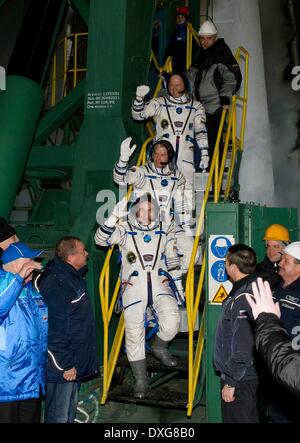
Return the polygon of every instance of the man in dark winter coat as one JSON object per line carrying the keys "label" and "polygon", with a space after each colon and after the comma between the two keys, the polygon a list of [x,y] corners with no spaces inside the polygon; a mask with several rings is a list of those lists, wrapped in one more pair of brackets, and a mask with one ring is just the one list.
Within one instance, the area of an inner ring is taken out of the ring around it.
{"label": "man in dark winter coat", "polygon": [[[208,141],[210,152],[210,157],[212,158],[222,114],[222,110],[229,108],[231,97],[237,92],[241,85],[242,77],[239,66],[230,49],[223,39],[218,38],[217,30],[214,24],[210,20],[206,20],[199,29],[200,41],[201,46],[193,61],[193,66],[190,70],[188,75],[196,100],[202,103],[206,112],[206,125],[208,136]],[[223,146],[220,142],[220,158],[221,160]]]}
{"label": "man in dark winter coat", "polygon": [[[273,293],[274,300],[278,302],[281,313],[281,320],[283,325],[291,340],[299,341],[300,319],[300,242],[293,242],[285,247],[282,252],[282,258],[279,264],[279,275],[282,279],[280,283],[274,288]],[[297,413],[298,408],[294,398],[289,395],[287,391],[279,386],[274,387],[274,382],[268,390],[269,404],[268,406],[269,414],[273,422],[280,423],[295,422],[299,419]]]}
{"label": "man in dark winter coat", "polygon": [[253,423],[258,422],[257,401],[258,378],[256,364],[256,357],[254,337],[254,324],[253,317],[245,296],[246,293],[253,293],[251,284],[257,277],[253,274],[256,264],[256,255],[253,249],[246,245],[239,244],[229,247],[226,258],[226,271],[233,283],[233,287],[223,305],[216,332],[214,354],[214,361],[215,369],[221,375],[222,419],[224,423]]}
{"label": "man in dark winter coat", "polygon": [[[260,278],[252,284],[253,290],[253,296],[246,295],[247,300],[252,310],[254,318],[256,321],[256,346],[258,351],[274,377],[284,388],[289,390],[295,396],[300,397],[300,353],[299,338],[291,340],[283,324],[279,319],[281,314],[278,302],[275,304],[272,294],[269,283]],[[298,407],[295,412],[297,415]]]}
{"label": "man in dark winter coat", "polygon": [[81,382],[96,375],[99,367],[96,345],[95,323],[91,305],[88,297],[85,278],[87,270],[86,266],[88,254],[82,241],[76,237],[64,237],[57,242],[54,259],[48,263],[43,274],[37,284],[48,306],[49,322],[47,375],[46,399],[44,423],[60,423],[73,422],[76,414],[79,387]]}

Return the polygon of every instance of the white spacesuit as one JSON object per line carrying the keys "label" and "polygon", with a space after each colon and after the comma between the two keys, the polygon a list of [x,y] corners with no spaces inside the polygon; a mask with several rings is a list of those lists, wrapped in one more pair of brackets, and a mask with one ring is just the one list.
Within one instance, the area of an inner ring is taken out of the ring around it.
{"label": "white spacesuit", "polygon": [[146,395],[147,387],[145,348],[145,330],[144,325],[147,307],[151,308],[157,319],[159,327],[152,346],[152,353],[167,366],[176,366],[177,362],[167,349],[169,341],[173,339],[178,332],[180,318],[176,295],[172,290],[169,283],[167,272],[180,266],[179,258],[177,254],[176,242],[172,223],[168,230],[164,230],[161,222],[155,221],[154,211],[159,212],[150,194],[145,194],[132,204],[129,216],[123,217],[127,213],[127,203],[126,199],[121,200],[114,209],[111,215],[97,230],[95,236],[95,243],[102,246],[118,245],[121,252],[122,260],[121,278],[122,284],[122,301],[125,323],[125,340],[127,356],[136,379],[136,384],[134,390],[135,397],[142,398]]}
{"label": "white spacesuit", "polygon": [[[181,74],[175,74],[170,76],[168,83],[168,95],[161,97],[154,98],[145,104],[144,97],[149,91],[149,87],[144,85],[138,86],[136,92],[136,97],[132,105],[132,117],[136,120],[143,121],[151,117],[154,118],[156,129],[154,140],[162,139],[166,139],[171,142],[175,152],[175,163],[186,179],[188,189],[193,189],[195,166],[203,170],[207,169],[209,164],[208,145],[206,126],[205,127],[206,117],[205,110],[202,104],[189,96],[186,78]],[[201,155],[197,155],[199,149]]]}

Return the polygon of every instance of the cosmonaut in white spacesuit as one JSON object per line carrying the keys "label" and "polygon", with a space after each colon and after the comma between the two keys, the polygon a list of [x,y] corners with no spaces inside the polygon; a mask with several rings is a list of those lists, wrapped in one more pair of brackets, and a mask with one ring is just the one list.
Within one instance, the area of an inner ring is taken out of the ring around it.
{"label": "cosmonaut in white spacesuit", "polygon": [[207,170],[209,163],[209,159],[207,133],[205,124],[206,120],[205,110],[202,104],[191,97],[189,93],[189,86],[188,81],[184,74],[180,73],[172,73],[169,77],[167,84],[168,94],[164,96],[151,99],[149,102],[145,103],[144,99],[150,88],[146,85],[137,86],[136,95],[132,105],[132,117],[136,120],[143,121],[153,116],[156,127],[154,141],[161,139],[166,139],[171,142],[175,152],[175,162],[178,168],[185,176],[187,183],[186,188],[194,190],[194,172],[200,168],[203,172]]}
{"label": "cosmonaut in white spacesuit", "polygon": [[147,306],[151,309],[158,322],[158,331],[152,343],[152,352],[164,365],[173,367],[177,365],[177,361],[168,350],[168,345],[178,332],[180,319],[179,310],[175,291],[172,290],[172,279],[168,278],[168,272],[179,267],[180,263],[177,251],[173,224],[169,225],[168,230],[164,229],[159,219],[159,209],[150,194],[146,193],[133,202],[128,214],[127,203],[125,198],[117,204],[108,218],[97,230],[95,236],[96,244],[102,246],[119,245],[122,259],[121,277],[122,287],[122,301],[125,323],[125,342],[127,355],[135,378],[134,395],[137,399],[145,397],[148,388],[145,352],[145,332],[144,323],[146,318]]}

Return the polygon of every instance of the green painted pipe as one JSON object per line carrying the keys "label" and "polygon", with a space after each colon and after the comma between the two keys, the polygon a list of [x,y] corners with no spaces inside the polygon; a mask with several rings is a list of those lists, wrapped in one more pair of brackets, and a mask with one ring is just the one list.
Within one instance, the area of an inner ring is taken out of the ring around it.
{"label": "green painted pipe", "polygon": [[0,163],[0,214],[5,217],[9,217],[16,197],[18,187],[22,178],[23,172],[30,149],[34,134],[43,104],[43,92],[40,86],[31,80],[24,77],[14,76],[7,76],[6,81],[6,91],[0,91],[0,154],[1,158]]}

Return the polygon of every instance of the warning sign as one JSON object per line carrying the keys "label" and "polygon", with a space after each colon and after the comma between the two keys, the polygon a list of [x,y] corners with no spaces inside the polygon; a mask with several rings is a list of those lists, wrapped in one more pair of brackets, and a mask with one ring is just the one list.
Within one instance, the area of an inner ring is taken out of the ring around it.
{"label": "warning sign", "polygon": [[232,284],[226,272],[226,257],[229,247],[235,243],[235,239],[233,235],[221,234],[217,235],[210,235],[208,243],[208,280],[209,302],[217,306],[221,304],[226,298],[232,288]]}
{"label": "warning sign", "polygon": [[211,302],[212,303],[216,303],[221,304],[228,296],[228,292],[227,294],[226,290],[223,285],[220,285],[220,286],[217,292],[213,298]]}

